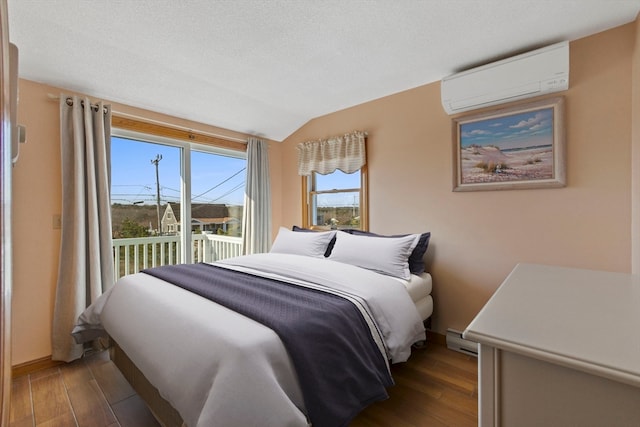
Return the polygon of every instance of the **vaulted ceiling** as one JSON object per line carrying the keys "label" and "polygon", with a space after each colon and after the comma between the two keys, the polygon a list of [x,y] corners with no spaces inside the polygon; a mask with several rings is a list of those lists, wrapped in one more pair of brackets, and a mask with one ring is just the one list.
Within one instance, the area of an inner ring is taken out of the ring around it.
{"label": "vaulted ceiling", "polygon": [[86,0],[8,0],[10,40],[20,48],[20,77],[141,108],[280,141],[315,117],[435,81],[463,69],[564,40],[572,40],[633,21],[640,10],[640,0],[226,0],[144,0],[122,1]]}

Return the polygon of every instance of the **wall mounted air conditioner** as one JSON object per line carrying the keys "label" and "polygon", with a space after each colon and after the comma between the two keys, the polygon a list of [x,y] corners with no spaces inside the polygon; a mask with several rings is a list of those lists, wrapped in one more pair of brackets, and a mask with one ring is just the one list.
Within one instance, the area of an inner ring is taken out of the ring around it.
{"label": "wall mounted air conditioner", "polygon": [[492,63],[464,71],[444,78],[441,82],[441,98],[443,107],[448,114],[454,114],[465,111],[513,101],[568,89],[569,85],[569,42],[563,42]]}

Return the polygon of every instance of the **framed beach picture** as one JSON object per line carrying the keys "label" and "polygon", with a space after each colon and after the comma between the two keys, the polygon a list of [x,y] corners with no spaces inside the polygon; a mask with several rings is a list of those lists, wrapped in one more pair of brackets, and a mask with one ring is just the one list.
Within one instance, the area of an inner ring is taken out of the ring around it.
{"label": "framed beach picture", "polygon": [[523,103],[502,109],[459,117],[453,119],[453,163],[453,191],[501,190],[510,189],[561,187],[565,185],[564,100],[561,96],[538,101]]}

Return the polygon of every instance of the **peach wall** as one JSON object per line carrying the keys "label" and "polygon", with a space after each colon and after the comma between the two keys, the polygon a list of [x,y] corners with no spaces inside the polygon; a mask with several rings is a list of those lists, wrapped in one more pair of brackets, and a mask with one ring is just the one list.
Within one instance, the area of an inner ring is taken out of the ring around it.
{"label": "peach wall", "polygon": [[51,355],[50,336],[60,240],[60,230],[52,228],[52,216],[61,212],[60,159],[58,109],[57,103],[46,100],[46,89],[20,80],[18,121],[27,128],[27,144],[20,144],[20,156],[13,173],[13,254],[14,258],[12,312],[12,364],[17,364]]}
{"label": "peach wall", "polygon": [[634,41],[634,26],[630,24],[570,43],[570,89],[563,94],[566,98],[567,188],[452,193],[452,158],[451,119],[441,108],[439,82],[433,83],[314,119],[284,140],[283,161],[283,226],[301,223],[300,179],[296,174],[295,144],[304,140],[326,137],[357,129],[368,132],[370,230],[379,233],[433,232],[427,258],[434,282],[434,329],[443,334],[449,327],[463,330],[518,262],[539,263],[626,272],[631,270],[631,60]]}
{"label": "peach wall", "polygon": [[[64,90],[20,79],[18,121],[27,127],[27,143],[21,145],[19,161],[14,168],[13,185],[14,281],[13,285],[12,364],[16,365],[49,356],[51,352],[50,338],[59,256],[60,230],[52,227],[53,216],[61,213],[61,189],[59,111],[58,102],[49,99],[48,94],[60,95]],[[227,137],[246,140],[247,135],[118,104],[113,102],[113,111]],[[269,141],[271,180],[272,186],[276,189],[281,188],[281,144]],[[279,191],[273,191],[274,231],[280,222],[281,201]]]}
{"label": "peach wall", "polygon": [[631,117],[632,139],[632,273],[636,274],[640,274],[640,13],[633,24],[634,28],[634,42],[632,58],[632,113]]}

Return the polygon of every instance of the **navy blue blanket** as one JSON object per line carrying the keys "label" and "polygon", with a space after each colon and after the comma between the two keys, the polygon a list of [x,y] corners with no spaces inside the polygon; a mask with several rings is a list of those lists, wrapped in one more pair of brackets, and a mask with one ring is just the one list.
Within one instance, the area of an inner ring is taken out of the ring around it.
{"label": "navy blue blanket", "polygon": [[207,264],[183,264],[142,270],[146,273],[188,290],[242,314],[269,327],[278,334],[288,352],[298,376],[305,403],[308,417],[314,427],[326,427],[347,426],[354,416],[371,403],[389,397],[385,388],[393,384],[384,359],[371,336],[368,325],[359,310],[349,301],[333,294]]}

